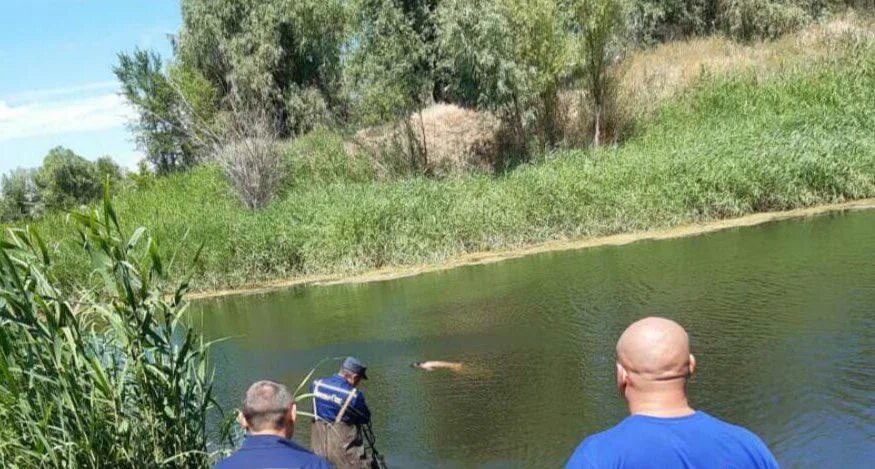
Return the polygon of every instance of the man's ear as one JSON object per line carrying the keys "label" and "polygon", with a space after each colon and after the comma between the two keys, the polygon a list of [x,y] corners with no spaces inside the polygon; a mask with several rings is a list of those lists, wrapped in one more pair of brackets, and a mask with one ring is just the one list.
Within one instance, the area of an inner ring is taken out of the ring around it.
{"label": "man's ear", "polygon": [[693,375],[695,373],[696,365],[696,360],[693,354],[690,354],[689,359],[689,366],[688,377]]}
{"label": "man's ear", "polygon": [[249,426],[244,416],[242,411],[238,411],[237,414],[236,420],[240,427],[247,431],[249,430]]}
{"label": "man's ear", "polygon": [[291,422],[294,423],[296,422],[297,414],[297,406],[295,402],[292,402],[292,403],[289,409],[290,416],[289,417]]}
{"label": "man's ear", "polygon": [[625,388],[628,383],[628,374],[624,367],[618,362],[616,362],[616,381],[617,387],[621,394],[623,394]]}

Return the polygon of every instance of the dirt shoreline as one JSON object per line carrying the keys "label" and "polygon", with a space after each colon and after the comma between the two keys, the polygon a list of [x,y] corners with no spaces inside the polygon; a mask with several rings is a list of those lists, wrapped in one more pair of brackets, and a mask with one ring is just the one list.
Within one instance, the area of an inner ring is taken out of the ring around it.
{"label": "dirt shoreline", "polygon": [[582,249],[601,246],[617,246],[645,240],[658,240],[694,236],[731,228],[752,226],[773,221],[806,217],[840,211],[860,209],[875,209],[875,197],[836,204],[821,205],[784,211],[754,213],[736,218],[684,225],[667,229],[636,232],[573,240],[554,240],[511,249],[466,253],[436,264],[391,267],[354,274],[334,274],[303,276],[275,280],[253,285],[245,285],[233,288],[195,292],[187,295],[188,299],[196,300],[238,295],[266,293],[298,286],[320,286],[376,282],[414,276],[425,273],[451,269],[459,267],[492,263],[541,253]]}

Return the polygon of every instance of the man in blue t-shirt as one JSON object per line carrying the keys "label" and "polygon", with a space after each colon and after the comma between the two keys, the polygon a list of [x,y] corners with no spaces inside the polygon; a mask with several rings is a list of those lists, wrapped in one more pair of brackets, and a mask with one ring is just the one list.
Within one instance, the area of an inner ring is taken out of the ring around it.
{"label": "man in blue t-shirt", "polygon": [[216,464],[215,469],[331,469],[328,462],[289,440],[293,436],[296,411],[294,400],[285,386],[272,381],[259,381],[250,386],[244,399],[242,412],[238,416],[238,422],[246,432],[246,436],[240,448],[234,454]]}
{"label": "man in blue t-shirt", "polygon": [[729,424],[689,406],[685,388],[687,379],[695,371],[695,358],[690,354],[688,335],[680,325],[668,319],[652,317],[637,321],[628,327],[617,342],[617,387],[627,402],[631,415],[614,427],[585,439],[576,449],[567,463],[566,468],[775,468],[779,465],[762,440],[753,433],[741,427]]}

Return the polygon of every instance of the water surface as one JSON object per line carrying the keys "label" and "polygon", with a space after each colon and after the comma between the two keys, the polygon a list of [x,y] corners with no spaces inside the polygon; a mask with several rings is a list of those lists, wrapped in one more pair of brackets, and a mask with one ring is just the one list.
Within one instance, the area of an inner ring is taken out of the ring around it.
{"label": "water surface", "polygon": [[[546,254],[377,283],[304,288],[275,293],[201,301],[194,306],[207,337],[235,336],[215,348],[218,399],[227,407],[235,408],[249,383],[267,377],[295,385],[323,357],[355,354],[368,364],[370,379],[363,388],[373,412],[378,445],[392,467],[559,467],[582,438],[619,422],[626,412],[614,386],[614,343],[627,324],[649,314],[673,318],[688,328],[699,371],[688,387],[695,407],[759,433],[785,467],[853,467],[875,459],[875,222],[875,211],[855,211],[718,232],[696,237]],[[465,362],[467,369],[460,373],[418,371],[408,365],[423,358]],[[309,429],[304,423],[295,438],[306,445]]]}

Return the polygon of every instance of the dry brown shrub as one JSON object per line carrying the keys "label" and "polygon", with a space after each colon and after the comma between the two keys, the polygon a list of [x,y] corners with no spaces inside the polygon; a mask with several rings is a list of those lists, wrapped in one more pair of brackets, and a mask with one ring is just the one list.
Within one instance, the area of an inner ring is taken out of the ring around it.
{"label": "dry brown shrub", "polygon": [[284,170],[284,160],[278,148],[279,136],[275,119],[261,108],[248,108],[241,106],[235,106],[231,114],[231,121],[225,134],[218,137],[212,145],[211,156],[223,170],[241,201],[249,209],[259,209],[265,206],[277,192],[283,180]]}

